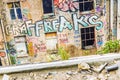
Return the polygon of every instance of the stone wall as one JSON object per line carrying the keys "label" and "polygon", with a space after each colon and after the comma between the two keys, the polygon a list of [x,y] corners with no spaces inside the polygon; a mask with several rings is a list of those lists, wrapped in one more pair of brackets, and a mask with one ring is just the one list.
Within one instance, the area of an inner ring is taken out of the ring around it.
{"label": "stone wall", "polygon": [[[60,1],[54,0],[53,11],[53,13],[49,14],[44,14],[42,0],[35,0],[37,1],[29,0],[21,0],[20,1],[22,16],[22,20],[19,19],[11,20],[10,14],[10,10],[8,7],[8,3],[18,1],[20,0],[12,0],[14,1],[5,0],[7,1],[4,1],[6,10],[6,15],[7,25],[5,25],[6,34],[7,38],[7,41],[9,45],[8,52],[13,56],[17,57],[19,53],[25,52],[27,54],[20,56],[20,62],[22,59],[21,57],[24,57],[22,58],[32,60],[34,61],[35,60],[40,61],[45,59],[46,53],[52,49],[54,51],[61,46],[66,48],[67,47],[70,45],[72,45],[80,49],[82,48],[81,33],[81,28],[94,27],[95,31],[95,35],[94,33],[95,38],[94,43],[92,46],[87,46],[86,49],[96,46],[96,48],[100,48],[106,41],[108,26],[108,15],[106,15],[110,12],[107,13],[109,4],[108,6],[109,1],[103,0],[99,0],[95,1],[94,8],[93,10],[84,12],[79,12],[79,3],[75,1],[66,0],[62,2]],[[26,50],[17,51],[16,48],[17,50],[15,39],[19,38],[20,35],[26,39],[25,42],[27,43]],[[16,60],[16,58],[12,59],[15,60]],[[67,6],[70,5],[72,6]]]}

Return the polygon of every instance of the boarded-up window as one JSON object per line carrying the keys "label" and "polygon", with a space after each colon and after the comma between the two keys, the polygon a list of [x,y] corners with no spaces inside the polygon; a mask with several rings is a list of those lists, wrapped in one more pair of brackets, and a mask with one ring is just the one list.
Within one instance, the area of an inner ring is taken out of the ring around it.
{"label": "boarded-up window", "polygon": [[23,57],[26,53],[27,55],[27,49],[26,42],[26,38],[21,36],[17,36],[19,37],[15,37],[15,41],[16,45],[15,43],[16,50],[18,55],[22,56],[23,54]]}
{"label": "boarded-up window", "polygon": [[57,36],[56,32],[51,32],[53,33],[47,33],[45,34],[46,40],[46,45],[48,50],[56,50],[57,48]]}

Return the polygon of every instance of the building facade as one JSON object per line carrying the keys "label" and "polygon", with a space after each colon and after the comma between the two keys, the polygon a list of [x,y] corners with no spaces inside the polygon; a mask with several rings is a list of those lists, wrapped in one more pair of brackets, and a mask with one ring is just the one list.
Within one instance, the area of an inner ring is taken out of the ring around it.
{"label": "building facade", "polygon": [[[114,22],[115,18],[110,18],[110,16],[115,15],[115,13],[112,13],[110,7],[115,6],[110,4],[112,2],[108,0],[34,0],[4,0],[3,3],[3,8],[5,11],[5,16],[3,21],[2,22],[4,28],[5,36],[6,42],[5,40],[6,52],[9,57],[11,65],[12,64],[19,64],[26,63],[31,59],[35,61],[41,62],[47,53],[53,52],[58,50],[59,47],[65,47],[65,48],[71,45],[76,47],[78,49],[92,49],[94,48],[99,49],[106,41],[110,39],[110,33],[112,32],[111,36],[114,32],[115,38],[117,38],[117,27],[112,27],[111,29],[111,26],[115,26],[119,25],[117,23],[111,24],[110,23]],[[116,0],[112,0],[117,4]]]}

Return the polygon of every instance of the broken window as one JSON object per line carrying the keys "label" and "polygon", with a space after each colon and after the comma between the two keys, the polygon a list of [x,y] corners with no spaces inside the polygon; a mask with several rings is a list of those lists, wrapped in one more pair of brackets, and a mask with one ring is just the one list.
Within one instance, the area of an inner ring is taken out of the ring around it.
{"label": "broken window", "polygon": [[43,4],[43,13],[46,14],[54,13],[53,10],[53,0],[42,0]]}
{"label": "broken window", "polygon": [[84,49],[93,48],[94,46],[95,38],[95,34],[94,27],[91,27],[87,28],[82,28],[81,31],[81,35],[82,45],[82,49]]}
{"label": "broken window", "polygon": [[86,11],[90,11],[94,9],[94,0],[79,0],[79,11],[81,12]]}
{"label": "broken window", "polygon": [[21,11],[20,2],[12,2],[7,4],[9,9],[11,18],[12,20],[17,19],[22,19],[22,15]]}

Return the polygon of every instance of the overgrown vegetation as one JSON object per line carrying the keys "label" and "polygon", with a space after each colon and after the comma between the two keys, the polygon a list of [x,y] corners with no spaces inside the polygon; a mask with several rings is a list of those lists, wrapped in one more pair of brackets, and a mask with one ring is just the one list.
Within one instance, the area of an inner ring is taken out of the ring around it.
{"label": "overgrown vegetation", "polygon": [[77,47],[73,45],[69,45],[65,48],[66,52],[70,55],[70,57],[76,56],[79,52]]}
{"label": "overgrown vegetation", "polygon": [[15,56],[14,56],[10,54],[9,57],[10,55],[11,64],[16,64],[16,60]]}
{"label": "overgrown vegetation", "polygon": [[61,48],[58,48],[58,53],[60,56],[62,60],[68,60],[70,56],[67,52],[63,47],[59,47]]}
{"label": "overgrown vegetation", "polygon": [[111,53],[115,53],[120,51],[120,40],[115,40],[113,41],[111,40],[105,43],[105,45],[100,49],[102,50],[97,51],[97,54],[102,54]]}

